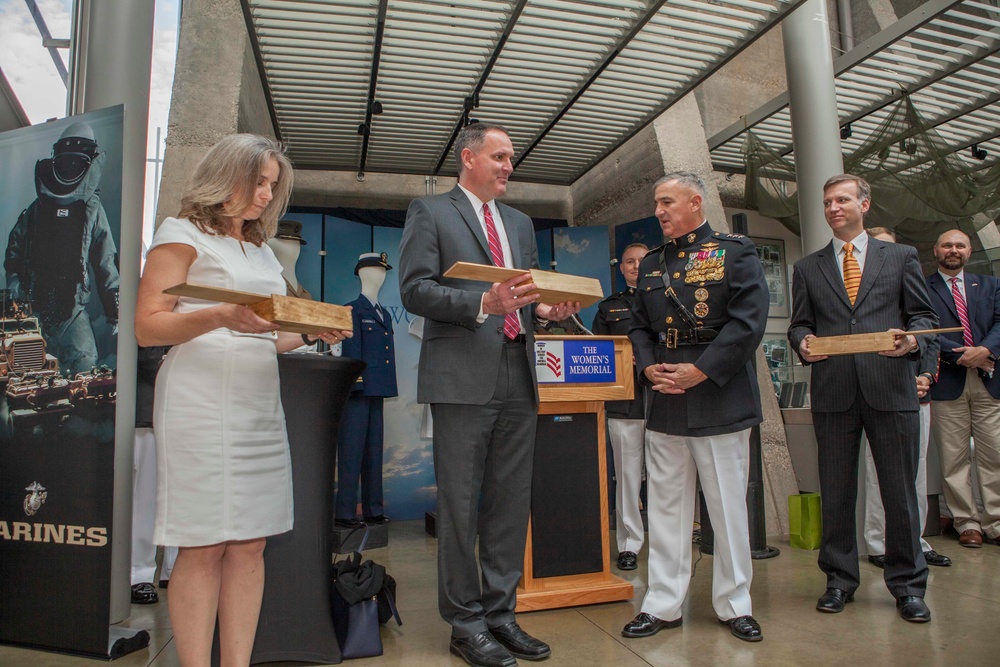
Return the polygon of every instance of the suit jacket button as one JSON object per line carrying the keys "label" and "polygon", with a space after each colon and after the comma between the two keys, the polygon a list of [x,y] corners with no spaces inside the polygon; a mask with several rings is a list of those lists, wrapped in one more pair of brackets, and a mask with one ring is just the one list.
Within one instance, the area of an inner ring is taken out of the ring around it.
{"label": "suit jacket button", "polygon": [[857,320],[852,318],[851,323],[852,325],[856,325],[857,324]]}
{"label": "suit jacket button", "polygon": [[503,333],[503,327],[497,327],[497,333]]}

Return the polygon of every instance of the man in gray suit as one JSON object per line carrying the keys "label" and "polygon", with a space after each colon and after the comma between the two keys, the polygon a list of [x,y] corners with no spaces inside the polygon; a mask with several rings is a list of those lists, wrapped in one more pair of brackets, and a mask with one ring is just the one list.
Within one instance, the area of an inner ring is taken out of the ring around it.
{"label": "man in gray suit", "polygon": [[[516,587],[522,573],[531,491],[531,479],[538,400],[533,353],[532,317],[559,321],[580,310],[580,303],[539,304],[528,273],[488,287],[479,282],[446,278],[442,275],[457,261],[492,264],[526,270],[539,267],[531,218],[494,200],[505,193],[514,153],[507,131],[500,125],[476,123],[461,129],[454,146],[459,172],[458,185],[447,194],[416,199],[410,204],[400,248],[400,289],[403,306],[413,314],[426,317],[418,373],[418,402],[431,404],[434,426],[434,464],[437,486],[438,585],[440,614],[452,627],[450,651],[473,666],[510,667],[517,657],[535,661],[550,655],[549,646],[525,633],[515,621]],[[476,555],[477,535],[479,540],[479,576]]]}
{"label": "man in gray suit", "polygon": [[[827,576],[827,589],[817,602],[819,612],[836,613],[852,600],[860,581],[855,519],[858,462],[862,430],[867,434],[878,478],[886,519],[884,578],[903,620],[927,623],[931,615],[923,599],[926,587],[927,565],[919,543],[920,532],[915,484],[918,458],[919,406],[912,364],[928,342],[903,331],[933,328],[937,323],[914,248],[868,237],[862,222],[870,206],[870,187],[865,180],[848,174],[830,178],[824,186],[824,212],[835,237],[829,245],[795,263],[793,278],[793,309],[788,336],[804,364],[813,364],[811,379],[811,406],[817,442],[822,504],[823,533],[818,566]],[[810,352],[810,342],[814,337],[887,331],[898,333],[894,349],[874,355],[821,356]]]}

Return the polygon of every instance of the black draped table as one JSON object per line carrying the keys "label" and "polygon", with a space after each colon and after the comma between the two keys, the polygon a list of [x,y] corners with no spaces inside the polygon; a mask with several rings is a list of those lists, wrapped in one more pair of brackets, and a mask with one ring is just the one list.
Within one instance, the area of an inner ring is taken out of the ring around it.
{"label": "black draped table", "polygon": [[332,536],[337,440],[341,415],[349,393],[365,364],[359,360],[312,354],[279,354],[281,391],[291,455],[294,493],[294,530],[268,539],[264,555],[265,581],[262,607],[250,664],[282,661],[338,663],[342,660],[334,628],[330,589],[332,577]]}

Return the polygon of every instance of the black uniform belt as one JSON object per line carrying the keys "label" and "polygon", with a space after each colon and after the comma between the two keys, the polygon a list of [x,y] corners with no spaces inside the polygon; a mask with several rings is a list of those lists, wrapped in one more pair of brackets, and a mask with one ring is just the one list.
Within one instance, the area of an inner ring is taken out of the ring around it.
{"label": "black uniform belt", "polygon": [[712,341],[718,336],[718,332],[711,329],[700,328],[688,330],[668,329],[664,332],[658,334],[659,344],[663,345],[670,349],[675,349],[679,346],[684,346],[704,344]]}

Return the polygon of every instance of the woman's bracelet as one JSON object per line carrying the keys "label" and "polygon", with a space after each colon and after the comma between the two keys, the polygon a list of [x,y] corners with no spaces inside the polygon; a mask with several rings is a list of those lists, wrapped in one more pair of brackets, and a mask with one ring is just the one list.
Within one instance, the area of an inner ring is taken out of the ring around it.
{"label": "woman's bracelet", "polygon": [[306,333],[302,333],[301,336],[302,340],[305,345],[312,345],[315,341],[309,339],[308,335]]}

